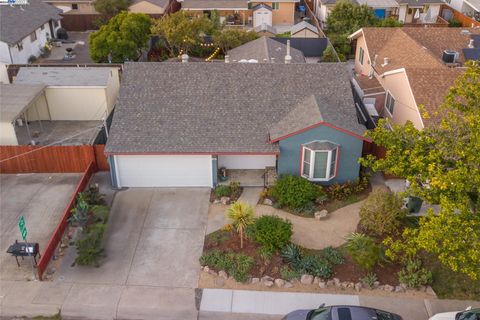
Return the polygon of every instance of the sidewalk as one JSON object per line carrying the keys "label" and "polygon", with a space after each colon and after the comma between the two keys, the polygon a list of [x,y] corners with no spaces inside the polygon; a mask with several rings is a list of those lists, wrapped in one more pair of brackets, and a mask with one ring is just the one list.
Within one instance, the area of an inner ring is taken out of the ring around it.
{"label": "sidewalk", "polygon": [[469,306],[480,307],[480,301],[470,301],[450,300],[395,298],[376,296],[345,295],[283,292],[255,291],[220,289],[204,289],[200,306],[200,312],[201,318],[208,319],[205,315],[212,315],[212,319],[221,317],[218,313],[258,314],[258,317],[249,317],[253,319],[264,319],[264,315],[282,315],[297,309],[311,309],[316,308],[323,303],[330,305],[338,304],[367,306],[387,310],[401,315],[404,320],[426,320],[434,314],[441,312],[461,310]]}

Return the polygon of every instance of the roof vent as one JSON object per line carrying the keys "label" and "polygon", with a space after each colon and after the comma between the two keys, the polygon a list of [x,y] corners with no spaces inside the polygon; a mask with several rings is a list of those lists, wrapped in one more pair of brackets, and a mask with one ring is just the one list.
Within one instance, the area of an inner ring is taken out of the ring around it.
{"label": "roof vent", "polygon": [[474,39],[470,39],[469,41],[468,48],[474,48],[475,47],[474,44]]}
{"label": "roof vent", "polygon": [[470,33],[470,31],[466,29],[464,29],[459,32],[463,35],[469,35]]}
{"label": "roof vent", "polygon": [[292,58],[290,54],[290,40],[287,40],[287,50],[285,58],[285,64],[290,64],[292,60]]}
{"label": "roof vent", "polygon": [[384,61],[382,65],[380,66],[384,67],[389,64],[389,58],[388,57],[384,57]]}
{"label": "roof vent", "polygon": [[452,64],[456,63],[457,59],[458,59],[459,53],[455,51],[449,50],[444,50],[443,52],[442,59],[444,63],[448,64]]}

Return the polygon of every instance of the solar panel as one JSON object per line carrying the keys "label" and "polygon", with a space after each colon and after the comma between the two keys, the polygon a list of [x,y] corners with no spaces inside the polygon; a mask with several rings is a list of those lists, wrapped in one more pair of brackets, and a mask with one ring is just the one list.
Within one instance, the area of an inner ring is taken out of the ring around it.
{"label": "solar panel", "polygon": [[480,34],[474,34],[476,35],[471,35],[471,37],[474,41],[474,47],[476,48],[480,48]]}
{"label": "solar panel", "polygon": [[480,48],[465,48],[463,49],[463,53],[464,55],[466,60],[480,60]]}

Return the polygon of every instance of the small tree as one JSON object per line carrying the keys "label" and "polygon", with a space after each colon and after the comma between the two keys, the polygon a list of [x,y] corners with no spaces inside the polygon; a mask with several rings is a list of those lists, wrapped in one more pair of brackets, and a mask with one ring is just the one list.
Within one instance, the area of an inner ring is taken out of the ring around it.
{"label": "small tree", "polygon": [[383,248],[375,243],[374,239],[364,234],[358,233],[353,233],[346,237],[347,243],[346,241],[345,247],[348,252],[356,264],[357,264],[366,270],[370,271],[380,262],[385,259],[384,256]]}
{"label": "small tree", "polygon": [[227,216],[231,221],[234,227],[240,235],[240,247],[243,248],[243,237],[245,229],[254,222],[254,212],[253,208],[249,205],[245,203],[240,202],[236,201],[230,206],[227,211]]}
{"label": "small tree", "polygon": [[377,23],[377,19],[372,9],[366,5],[358,5],[351,1],[343,0],[338,2],[332,10],[327,19],[328,32],[330,33],[341,34],[347,36],[352,33],[363,27],[373,26]]}
{"label": "small tree", "polygon": [[402,22],[401,22],[393,17],[389,17],[385,19],[379,19],[376,26],[379,27],[400,27],[403,25]]}
{"label": "small tree", "polygon": [[214,34],[213,39],[215,45],[221,48],[224,53],[227,53],[228,50],[230,50],[247,42],[257,39],[258,37],[257,33],[253,31],[247,31],[239,29],[227,29],[225,30],[219,31]]}
{"label": "small tree", "polygon": [[367,199],[360,210],[360,224],[364,230],[371,234],[379,236],[386,234],[392,234],[398,231],[401,219],[406,216],[406,210],[402,209],[403,203],[402,198],[386,189],[377,189],[372,192]]}
{"label": "small tree", "polygon": [[132,4],[132,0],[95,0],[94,4],[95,10],[101,14],[106,17],[112,17],[121,12],[122,11],[127,11],[129,6]]}
{"label": "small tree", "polygon": [[106,62],[122,63],[126,60],[138,60],[142,53],[143,49],[147,48],[148,41],[150,37],[150,30],[151,22],[149,17],[144,14],[121,12],[110,20],[109,22],[101,27],[99,31],[93,32],[89,37],[89,53],[92,59],[97,63]]}

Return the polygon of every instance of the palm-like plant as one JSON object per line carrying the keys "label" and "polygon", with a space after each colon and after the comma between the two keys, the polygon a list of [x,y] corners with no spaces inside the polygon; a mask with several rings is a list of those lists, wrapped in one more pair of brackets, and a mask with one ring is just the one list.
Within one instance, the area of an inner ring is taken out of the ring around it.
{"label": "palm-like plant", "polygon": [[245,203],[240,202],[236,201],[228,209],[226,215],[231,221],[233,226],[240,235],[240,247],[243,248],[243,235],[245,230],[247,226],[253,223],[255,218],[254,213],[253,207]]}

